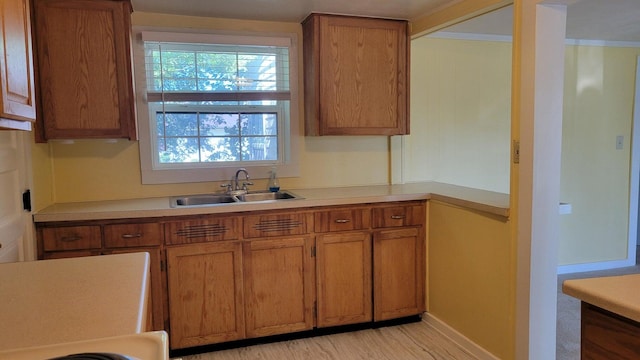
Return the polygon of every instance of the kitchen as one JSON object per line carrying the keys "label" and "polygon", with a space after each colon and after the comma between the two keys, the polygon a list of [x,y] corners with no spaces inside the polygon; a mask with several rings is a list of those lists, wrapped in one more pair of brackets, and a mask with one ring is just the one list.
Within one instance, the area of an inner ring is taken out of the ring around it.
{"label": "kitchen", "polygon": [[[34,209],[38,211],[54,203],[65,203],[173,195],[187,193],[206,193],[218,188],[219,183],[195,183],[187,185],[144,185],[140,183],[138,147],[136,143],[120,140],[108,144],[98,139],[67,144],[58,143],[36,144],[30,149],[33,157]],[[506,356],[530,347],[542,352],[544,347],[516,344],[516,339],[525,339],[532,335],[534,344],[537,340],[549,345],[548,339],[535,339],[539,334],[530,334],[521,328],[514,333],[511,329],[515,326],[514,317],[527,324],[529,316],[504,310],[516,307],[522,311],[529,306],[517,307],[516,294],[526,294],[515,288],[528,287],[529,279],[514,281],[517,266],[527,265],[516,259],[528,258],[528,250],[519,256],[515,255],[517,240],[511,232],[516,230],[512,219],[519,219],[513,204],[526,203],[525,199],[514,199],[519,192],[512,190],[510,221],[502,221],[439,206],[432,210],[432,215],[441,220],[442,232],[461,223],[474,224],[472,228],[461,229],[464,233],[456,235],[463,241],[470,236],[494,239],[498,233],[502,243],[496,244],[496,249],[486,248],[481,240],[469,250],[476,255],[471,267],[453,274],[461,281],[478,270],[491,273],[498,272],[505,276],[478,283],[481,288],[470,290],[480,291],[480,298],[500,300],[482,305],[486,313],[495,314],[501,319],[495,323],[499,329],[492,336],[483,323],[471,317],[466,319],[452,318],[446,322],[458,324],[457,329],[493,352]],[[349,137],[349,142],[340,137],[305,137],[301,163],[303,176],[296,178],[281,178],[281,186],[285,189],[334,187],[396,183],[398,172],[393,169],[398,163],[389,159],[395,156],[399,139],[383,137]],[[299,24],[218,19],[215,26],[227,30],[286,32],[300,32]],[[191,26],[211,27],[211,22],[204,19],[133,12],[133,25],[150,25],[187,23]],[[469,293],[460,293],[460,289],[447,288],[446,283],[441,283],[442,288],[433,292],[450,296],[470,297]],[[555,290],[555,262],[550,258],[550,264],[533,264],[552,272],[545,277]],[[439,27],[428,18],[414,23],[414,33]],[[473,315],[472,306],[454,310],[443,317],[460,313]],[[473,5],[466,4],[449,11],[474,12]],[[519,167],[533,166],[524,151]],[[550,193],[539,199],[549,198],[548,208],[559,198]],[[530,132],[517,136],[523,145]],[[517,189],[517,179],[512,178],[511,188]],[[533,322],[546,318],[532,315]],[[256,181],[256,187],[263,187],[261,182]],[[321,168],[316,164],[332,164]],[[443,12],[443,16],[450,18],[451,14]],[[536,246],[554,246],[536,243]],[[31,249],[31,256],[35,255],[35,249]],[[494,2],[496,7],[504,2]],[[463,263],[464,259],[452,259]],[[544,290],[533,288],[532,292]],[[524,66],[534,66],[525,62]],[[435,296],[431,301],[439,301]]]}

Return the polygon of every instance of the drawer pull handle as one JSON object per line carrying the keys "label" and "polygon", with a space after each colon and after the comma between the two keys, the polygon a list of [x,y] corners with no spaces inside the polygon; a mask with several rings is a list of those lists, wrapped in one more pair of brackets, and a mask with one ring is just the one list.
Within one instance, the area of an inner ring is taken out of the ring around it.
{"label": "drawer pull handle", "polygon": [[68,236],[60,238],[60,241],[65,242],[71,242],[78,241],[82,240],[82,236],[76,235],[70,235],[72,236]]}
{"label": "drawer pull handle", "polygon": [[142,234],[140,233],[137,233],[133,234],[122,234],[122,238],[124,239],[141,238],[142,236]]}
{"label": "drawer pull handle", "polygon": [[348,223],[351,221],[348,219],[336,219],[335,222],[341,224]]}
{"label": "drawer pull handle", "polygon": [[403,215],[392,215],[391,218],[392,219],[396,220],[403,219],[406,217]]}

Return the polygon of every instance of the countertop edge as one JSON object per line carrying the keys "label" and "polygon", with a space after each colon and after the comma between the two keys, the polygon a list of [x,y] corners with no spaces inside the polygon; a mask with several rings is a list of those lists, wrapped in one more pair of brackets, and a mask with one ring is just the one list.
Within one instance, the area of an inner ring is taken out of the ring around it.
{"label": "countertop edge", "polygon": [[640,284],[640,274],[634,274],[632,275],[626,275],[594,278],[565,280],[562,285],[562,289],[563,293],[595,306],[638,322],[640,322],[640,305],[637,294],[633,299],[621,293],[629,289],[636,289],[638,284]]}
{"label": "countertop edge", "polygon": [[507,218],[509,217],[509,195],[482,190],[446,184],[428,182],[402,185],[387,185],[316,189],[292,189],[291,191],[303,197],[303,199],[231,204],[183,208],[170,208],[169,203],[170,196],[153,198],[98,201],[54,204],[33,214],[33,218],[35,223],[52,222],[102,220],[130,218],[146,218],[214,214],[235,213],[266,210],[279,210],[360,204],[433,199],[470,209]]}

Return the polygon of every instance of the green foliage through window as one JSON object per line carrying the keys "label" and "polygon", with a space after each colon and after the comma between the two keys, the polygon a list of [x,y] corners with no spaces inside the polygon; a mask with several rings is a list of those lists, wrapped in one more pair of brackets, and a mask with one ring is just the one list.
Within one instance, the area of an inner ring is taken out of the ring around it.
{"label": "green foliage through window", "polygon": [[187,164],[264,162],[275,163],[282,160],[283,126],[287,120],[289,100],[288,48],[268,46],[240,46],[145,42],[147,82],[147,100],[149,105],[155,156],[158,164]]}

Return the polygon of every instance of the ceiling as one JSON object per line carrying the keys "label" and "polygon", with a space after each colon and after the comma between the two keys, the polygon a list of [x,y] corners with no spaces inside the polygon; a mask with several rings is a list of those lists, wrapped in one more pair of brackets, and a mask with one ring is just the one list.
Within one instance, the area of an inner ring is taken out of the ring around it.
{"label": "ceiling", "polygon": [[[132,0],[134,11],[238,19],[292,22],[301,22],[310,12],[317,12],[402,19],[411,20],[449,3],[454,3],[459,0],[238,0]],[[640,0],[578,0],[568,6],[567,17],[567,38],[595,40],[640,42]],[[446,29],[449,32],[463,32],[500,35],[510,35],[512,21],[511,6],[470,20]]]}

